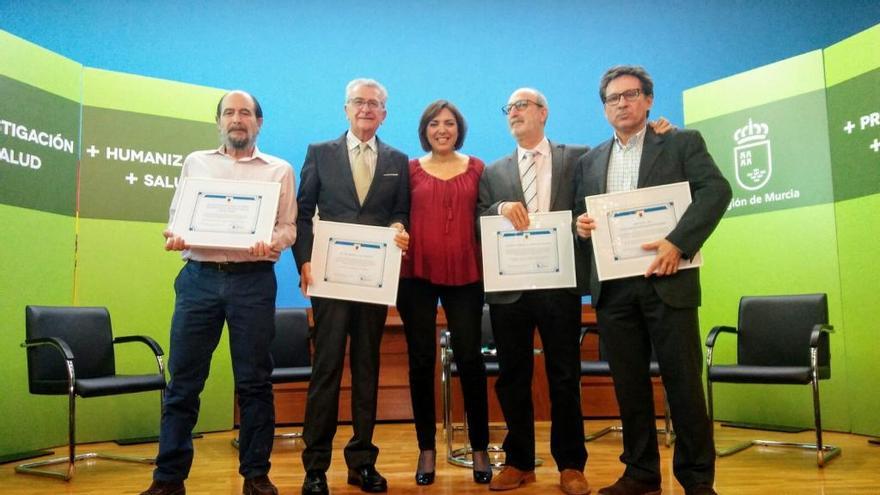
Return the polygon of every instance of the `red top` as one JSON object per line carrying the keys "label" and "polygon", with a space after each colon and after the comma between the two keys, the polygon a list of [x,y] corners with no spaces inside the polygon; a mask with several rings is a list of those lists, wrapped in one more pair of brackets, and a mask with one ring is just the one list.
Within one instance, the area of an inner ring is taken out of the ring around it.
{"label": "red top", "polygon": [[480,177],[485,167],[480,159],[470,155],[466,171],[447,180],[432,176],[423,169],[418,159],[414,159],[409,162],[411,196],[410,221],[410,244],[402,263],[401,276],[405,278],[420,278],[439,285],[465,285],[481,280],[480,251],[476,238],[475,221]]}

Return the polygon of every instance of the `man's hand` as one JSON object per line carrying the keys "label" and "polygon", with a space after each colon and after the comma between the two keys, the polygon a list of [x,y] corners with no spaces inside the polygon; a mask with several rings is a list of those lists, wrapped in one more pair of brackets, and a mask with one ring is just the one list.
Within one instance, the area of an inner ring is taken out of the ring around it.
{"label": "man's hand", "polygon": [[267,243],[263,241],[259,241],[249,248],[248,251],[250,255],[260,257],[266,257],[274,254],[276,256],[280,255],[280,251],[278,248],[278,244],[274,241]]}
{"label": "man's hand", "polygon": [[401,250],[405,252],[408,248],[410,237],[403,224],[399,222],[396,222],[390,225],[390,227],[395,228],[398,232],[395,236],[394,240],[396,244]]}
{"label": "man's hand", "polygon": [[305,262],[302,266],[300,273],[300,286],[303,296],[308,298],[307,291],[308,286],[312,284],[311,267],[310,262]]}
{"label": "man's hand", "polygon": [[591,237],[592,232],[596,227],[595,220],[591,217],[589,217],[587,213],[583,213],[577,217],[576,222],[576,227],[577,235],[582,238],[586,239]]}
{"label": "man's hand", "polygon": [[166,239],[165,244],[165,251],[181,251],[189,248],[189,245],[186,244],[183,238],[175,235],[169,230],[166,229],[163,233],[163,235]]}
{"label": "man's hand", "polygon": [[504,202],[501,207],[501,214],[510,221],[516,230],[522,231],[529,227],[530,220],[529,222],[528,212],[525,206],[519,202]]}
{"label": "man's hand", "polygon": [[652,129],[656,134],[661,135],[676,129],[676,127],[669,122],[665,117],[661,117],[655,121],[649,123]]}
{"label": "man's hand", "polygon": [[647,251],[657,250],[656,256],[644,275],[646,278],[652,275],[663,276],[673,275],[677,273],[681,256],[681,251],[673,244],[664,238],[660,240],[648,243],[642,244],[641,248]]}

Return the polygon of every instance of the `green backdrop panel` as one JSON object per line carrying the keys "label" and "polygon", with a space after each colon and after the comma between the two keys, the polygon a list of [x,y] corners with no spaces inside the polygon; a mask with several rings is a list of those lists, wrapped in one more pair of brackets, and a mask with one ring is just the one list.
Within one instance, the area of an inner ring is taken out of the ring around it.
{"label": "green backdrop panel", "polygon": [[[700,316],[704,337],[714,325],[736,326],[739,300],[741,296],[824,292],[828,294],[830,321],[836,332],[831,339],[832,361],[832,378],[821,382],[823,426],[831,430],[849,431],[847,369],[845,329],[842,322],[834,211],[833,204],[828,204],[724,219],[703,249],[705,267],[701,270],[703,301]],[[716,419],[812,427],[812,396],[809,386],[747,385],[718,384],[715,388]],[[722,335],[716,343],[716,363],[735,363],[736,343],[732,335]]]}
{"label": "green backdrop panel", "polygon": [[[165,224],[93,219],[80,219],[77,273],[77,302],[81,305],[100,305],[109,307],[115,334],[145,334],[154,337],[168,354],[170,324],[174,302],[173,281],[183,264],[178,253],[164,251],[162,232]],[[82,427],[94,440],[106,439],[108,435],[123,436],[158,433],[158,401],[150,394],[138,394],[144,397],[110,400],[96,407],[115,414],[102,414],[101,418],[119,416],[114,433],[104,420],[96,417]],[[201,396],[202,403],[198,431],[229,429],[233,424],[233,386],[228,338],[225,333],[215,353],[209,381]],[[118,360],[134,372],[134,368],[149,371],[154,365],[146,348],[131,343],[120,349]]]}
{"label": "green backdrop panel", "polygon": [[843,318],[846,327],[847,365],[849,373],[850,411],[852,421],[852,431],[856,433],[880,435],[880,381],[880,343],[876,313],[878,295],[880,291],[880,266],[877,262],[876,255],[880,249],[880,194],[836,203],[836,210],[841,287],[843,302]]}
{"label": "green backdrop panel", "polygon": [[[831,202],[833,198],[830,176],[825,91],[818,90],[740,110],[706,120],[687,124],[701,131],[716,162],[732,186],[733,197],[728,210],[727,217],[800,207]],[[821,73],[821,67],[817,67],[816,72]]]}
{"label": "green backdrop panel", "polygon": [[7,242],[0,243],[0,272],[2,276],[3,295],[0,304],[0,360],[3,364],[4,390],[0,397],[0,413],[4,426],[0,441],[0,456],[65,443],[67,436],[67,401],[65,397],[29,395],[27,383],[26,352],[20,345],[25,340],[25,306],[29,304],[38,305],[71,305],[73,288],[75,233],[75,219],[71,217],[0,204],[0,220]]}
{"label": "green backdrop panel", "polygon": [[82,65],[0,29],[0,74],[32,86],[39,87],[50,93],[71,100],[79,101],[81,95],[81,89]]}
{"label": "green backdrop panel", "polygon": [[687,125],[744,109],[824,89],[825,85],[822,67],[822,51],[818,50],[784,60],[690,89],[683,91],[684,118]]}
{"label": "green backdrop panel", "polygon": [[835,191],[839,264],[840,268],[843,319],[846,327],[847,361],[849,372],[850,412],[853,432],[874,435],[880,434],[880,386],[880,367],[876,366],[880,360],[875,313],[877,295],[880,291],[880,265],[875,261],[880,243],[880,148],[880,24],[830,47],[825,50],[826,78],[828,89],[829,130]]}

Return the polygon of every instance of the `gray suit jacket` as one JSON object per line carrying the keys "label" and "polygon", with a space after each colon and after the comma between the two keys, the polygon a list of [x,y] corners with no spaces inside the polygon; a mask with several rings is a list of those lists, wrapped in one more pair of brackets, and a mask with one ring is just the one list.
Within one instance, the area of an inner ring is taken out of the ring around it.
{"label": "gray suit jacket", "polygon": [[313,217],[317,209],[321,219],[330,221],[385,226],[398,222],[408,226],[409,202],[408,160],[406,155],[376,138],[378,152],[375,173],[363,205],[358,200],[348,154],[345,133],[339,139],[309,145],[304,164],[302,168],[297,198],[298,207],[297,230],[297,239],[292,249],[298,269],[305,263],[310,261],[314,236],[313,229]]}
{"label": "gray suit jacket", "polygon": [[[511,155],[501,158],[487,167],[481,177],[479,191],[478,213],[482,216],[489,215],[497,215],[499,203],[512,201],[525,203],[518,165],[518,158],[515,151]],[[556,144],[550,142],[551,152],[551,187],[550,210],[555,211],[571,210],[574,196],[574,173],[578,158],[588,151],[588,147],[574,145]],[[575,245],[575,256],[578,287],[570,290],[581,295],[587,290],[587,265],[579,266],[587,260],[576,253],[579,246]],[[504,304],[516,302],[522,296],[520,291],[486,293],[486,301],[491,304]]]}
{"label": "gray suit jacket", "polygon": [[[720,221],[731,199],[731,188],[708,152],[704,141],[699,132],[692,130],[675,130],[663,135],[656,135],[649,126],[646,131],[639,171],[638,188],[648,187],[684,181],[689,182],[693,202],[682,216],[677,226],[666,238],[681,250],[686,259],[696,254]],[[577,166],[574,214],[579,215],[585,212],[584,196],[606,193],[607,170],[614,139],[604,142],[582,157]],[[660,298],[669,306],[683,308],[700,306],[701,298],[698,269],[685,269],[672,276],[650,278]],[[590,284],[593,306],[600,304],[601,286],[596,273],[590,240],[578,242],[582,245],[581,255],[590,260]]]}

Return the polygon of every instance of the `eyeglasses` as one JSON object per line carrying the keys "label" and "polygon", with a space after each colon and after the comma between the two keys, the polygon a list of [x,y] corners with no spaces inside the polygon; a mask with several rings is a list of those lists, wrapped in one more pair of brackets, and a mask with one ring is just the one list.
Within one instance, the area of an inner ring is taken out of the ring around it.
{"label": "eyeglasses", "polygon": [[641,89],[632,89],[621,92],[605,96],[604,103],[607,106],[617,106],[619,103],[621,98],[628,102],[635,101],[641,94]]}
{"label": "eyeglasses", "polygon": [[375,110],[379,108],[384,106],[382,102],[372,99],[354,98],[348,100],[348,103],[357,108],[363,108],[365,107],[371,110]]}
{"label": "eyeglasses", "polygon": [[539,107],[545,106],[535,101],[523,99],[502,106],[501,110],[504,115],[508,115],[513,108],[521,111],[526,109],[529,104],[533,104]]}

